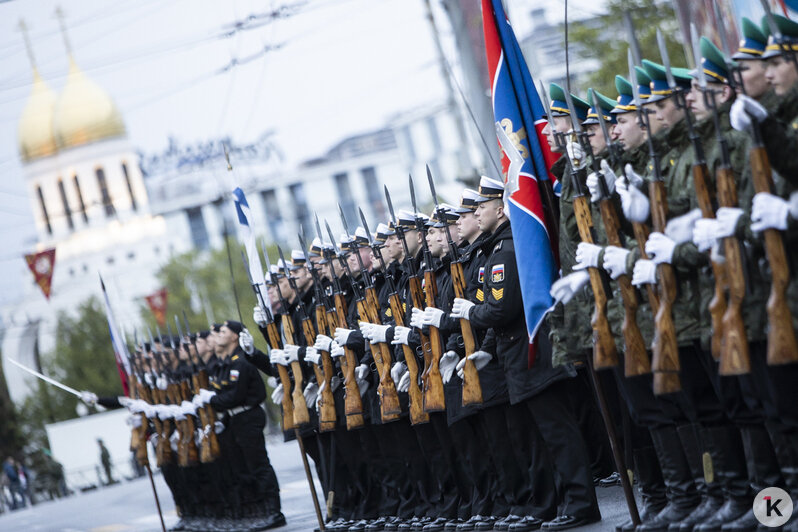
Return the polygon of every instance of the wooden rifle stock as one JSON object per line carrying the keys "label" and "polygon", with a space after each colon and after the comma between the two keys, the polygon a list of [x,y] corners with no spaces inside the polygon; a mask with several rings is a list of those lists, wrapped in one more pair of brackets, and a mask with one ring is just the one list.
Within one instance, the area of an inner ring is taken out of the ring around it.
{"label": "wooden rifle stock", "polygon": [[[277,364],[278,376],[283,387],[283,395],[281,404],[282,408],[282,430],[285,431],[293,430],[296,426],[294,419],[294,407],[291,392],[291,383],[287,368],[283,365]],[[266,325],[268,339],[271,349],[280,349],[282,344],[276,322],[272,321]],[[284,317],[286,320],[291,318]]]}
{"label": "wooden rifle stock", "polygon": [[[332,369],[332,362],[330,356],[329,351],[320,351],[322,366],[313,364],[313,368],[320,388],[319,393],[319,431],[325,432],[334,430],[337,418],[336,415],[333,395],[331,387]],[[320,333],[324,331],[325,325],[327,321],[327,314],[324,305],[318,304],[315,309],[316,317],[316,322]],[[310,347],[315,344],[315,338],[307,340]]]}
{"label": "wooden rifle stock", "polygon": [[[135,458],[140,465],[144,466],[149,463],[146,444],[147,440],[147,435],[148,421],[145,414],[141,412],[140,417],[141,423],[139,427],[134,427],[131,433],[131,441],[130,448],[135,454]],[[132,388],[136,390],[138,398],[150,403],[149,395],[141,382],[131,373],[130,377]]]}
{"label": "wooden rifle stock", "polygon": [[[726,311],[723,316],[723,339],[719,370],[719,375],[738,375],[750,373],[750,356],[744,321],[742,315],[742,306],[745,295],[745,278],[741,242],[734,236],[723,238],[727,274],[729,286],[729,299]],[[720,166],[716,172],[716,179],[719,204],[724,207],[738,207],[736,187],[733,174],[730,168],[726,166]]]}
{"label": "wooden rifle stock", "polygon": [[[607,296],[605,292],[603,280],[598,268],[589,267],[588,271],[595,300],[595,310],[591,322],[594,338],[594,369],[599,369],[617,366],[618,362],[617,350],[607,316]],[[581,195],[573,198],[573,206],[581,241],[587,243],[593,243],[593,236],[592,232],[593,226],[587,196]]]}
{"label": "wooden rifle stock", "polygon": [[[390,376],[391,363],[390,352],[387,353],[387,363],[386,356],[387,343],[371,344],[371,351],[377,371],[379,379],[377,390],[380,406],[381,419],[384,424],[399,419],[401,410],[395,384]],[[356,302],[359,316],[361,320],[366,322],[380,324],[378,312],[370,302],[369,289],[366,289],[365,298]]]}
{"label": "wooden rifle stock", "polygon": [[[303,393],[304,378],[301,367],[298,361],[290,362],[291,372],[294,378],[294,387],[291,393],[292,396],[295,428],[309,423],[309,413]],[[286,337],[290,343],[296,345],[296,338],[292,319],[289,314],[285,314],[282,321]],[[288,392],[284,386],[284,394]]]}
{"label": "wooden rifle stock", "polygon": [[[659,278],[658,288],[659,292],[659,303],[655,317],[655,334],[652,347],[653,354],[652,367],[654,374],[654,393],[658,395],[681,390],[681,383],[679,378],[680,364],[678,353],[678,346],[672,312],[673,305],[677,296],[677,284],[675,274],[672,265],[664,263],[657,266]],[[667,222],[667,199],[664,181],[654,179],[650,184],[649,192],[652,223],[654,230],[663,233]]]}
{"label": "wooden rifle stock", "polygon": [[[474,404],[482,404],[483,400],[482,391],[478,372],[472,360],[467,357],[476,351],[476,342],[471,325],[469,320],[462,318],[459,321],[463,338],[465,353],[465,359],[463,380],[462,387],[462,405],[466,406]],[[461,298],[465,298],[465,289],[466,285],[462,262],[452,262],[450,265],[450,270],[455,297]]]}
{"label": "wooden rifle stock", "polygon": [[[338,360],[344,376],[345,398],[345,408],[347,428],[349,430],[360,428],[364,425],[362,401],[354,372],[357,363],[355,355],[350,348],[343,346],[345,355]],[[347,312],[345,299],[341,293],[334,294],[335,309],[335,313],[327,317],[331,320],[330,329],[333,330],[337,327],[346,328],[348,325],[346,319]]]}
{"label": "wooden rifle stock", "polygon": [[[727,308],[725,291],[728,285],[727,273],[725,264],[712,260],[711,264],[715,281],[715,291],[709,305],[712,326],[711,347],[712,355],[716,361],[720,359],[723,334],[723,317]],[[706,163],[692,166],[693,180],[698,203],[704,218],[715,218],[709,182],[709,173]]]}
{"label": "wooden rifle stock", "polygon": [[[196,431],[195,416],[191,415],[185,415],[184,426],[184,432],[181,436],[181,440],[180,444],[183,448],[184,460],[187,465],[195,465],[199,460],[199,450],[196,444]],[[187,379],[180,382],[179,390],[181,399],[180,404],[184,401],[191,401],[193,394],[190,393]]]}
{"label": "wooden rifle stock", "polygon": [[[638,245],[638,248],[641,254],[641,258],[645,260],[651,260],[645,250],[645,244],[648,238],[649,234],[648,226],[643,223],[636,222],[632,222],[633,232]],[[647,284],[646,287],[646,295],[653,313],[656,314],[659,307],[659,299],[655,285]]]}
{"label": "wooden rifle stock", "polygon": [[[798,362],[798,343],[793,325],[793,318],[787,303],[786,294],[790,278],[789,267],[782,233],[775,229],[768,229],[763,232],[766,255],[771,269],[771,288],[767,304],[768,322],[767,361],[768,365],[780,365]],[[773,188],[772,173],[768,157],[764,147],[756,146],[750,150],[750,159],[754,188],[757,193],[764,192],[772,193]]]}
{"label": "wooden rifle stock", "polygon": [[[626,377],[635,376],[650,373],[651,368],[645,344],[637,322],[638,301],[636,292],[628,275],[624,274],[618,277],[617,282],[619,286],[624,306],[624,320],[622,326],[625,347],[624,356],[624,369]],[[599,208],[609,244],[618,247],[622,247],[620,236],[620,225],[617,212],[610,199],[604,198],[599,203]]]}
{"label": "wooden rifle stock", "polygon": [[[172,431],[171,423],[170,419],[160,420],[160,426],[158,442],[156,448],[156,458],[159,465],[172,463],[174,460],[174,456],[169,439]],[[169,404],[167,391],[155,386],[154,391],[158,399],[158,403],[164,405]]]}
{"label": "wooden rifle stock", "polygon": [[[221,452],[215,428],[216,415],[211,404],[206,404],[198,410],[201,426],[201,432],[202,434],[200,452],[200,462],[204,463],[208,463],[213,461],[220,456]],[[200,388],[209,389],[209,378],[206,369],[200,369],[192,379],[194,386],[194,393],[198,394]]]}
{"label": "wooden rifle stock", "polygon": [[[412,350],[408,345],[402,344],[403,351],[406,365],[407,365],[410,383],[408,391],[409,401],[409,412],[412,425],[429,422],[429,415],[424,409],[423,395],[418,383],[419,373],[419,369],[415,355]],[[404,310],[397,293],[390,295],[389,301],[392,313],[397,326],[404,326]]]}
{"label": "wooden rifle stock", "polygon": [[[440,362],[443,352],[443,346],[439,328],[429,325],[429,341],[432,355],[428,366],[425,370],[427,378],[424,384],[424,395],[425,411],[430,412],[445,411],[445,399],[444,390],[440,368]],[[437,286],[434,272],[428,269],[424,274],[425,286],[424,290],[426,306],[436,307]]]}

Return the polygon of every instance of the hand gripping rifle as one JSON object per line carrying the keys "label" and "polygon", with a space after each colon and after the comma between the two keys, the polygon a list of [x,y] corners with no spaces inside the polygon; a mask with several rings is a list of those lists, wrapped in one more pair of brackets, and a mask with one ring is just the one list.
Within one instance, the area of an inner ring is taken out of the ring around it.
{"label": "hand gripping rifle", "polygon": [[[429,423],[429,415],[424,409],[424,400],[422,391],[419,385],[419,368],[415,353],[408,345],[402,344],[403,353],[410,380],[408,392],[411,424]],[[405,256],[411,265],[412,271],[416,271],[413,266],[413,260],[409,252],[403,228],[399,226],[387,186],[385,186],[384,191],[394,229],[403,245]],[[394,285],[389,298],[392,313],[397,326],[405,326],[406,304],[402,303]],[[410,275],[411,282],[418,279],[414,276]]]}
{"label": "hand gripping rifle", "polygon": [[[684,119],[688,129],[688,135],[692,143],[695,157],[692,167],[692,174],[697,201],[703,217],[710,219],[715,218],[715,200],[705,156],[700,137],[695,128],[693,117],[686,102],[685,91],[677,85],[673,76],[668,52],[662,32],[657,27],[657,40],[669,87],[673,92],[674,103],[684,112]],[[709,309],[712,325],[711,348],[712,355],[716,360],[720,357],[723,334],[723,318],[727,305],[725,293],[728,286],[727,269],[725,264],[717,260],[710,260],[715,281],[715,289],[713,297],[709,303]],[[697,63],[700,77],[701,62]]]}
{"label": "hand gripping rifle", "polygon": [[[185,466],[195,465],[199,459],[199,449],[197,448],[195,436],[196,429],[194,416],[190,415],[185,415],[181,423],[177,423],[180,436],[178,447],[178,465]],[[186,375],[178,375],[179,379],[176,383],[173,398],[176,405],[180,405],[184,401],[189,401],[193,398],[188,387],[188,380]],[[167,327],[171,349],[179,361],[179,351],[183,345],[175,345],[171,327],[167,320]]]}
{"label": "hand gripping rifle", "polygon": [[[607,283],[598,267],[589,267],[588,271],[595,301],[594,313],[591,321],[594,347],[593,353],[594,367],[598,369],[617,366],[618,362],[617,350],[607,315]],[[571,178],[574,188],[573,206],[581,241],[587,243],[593,244],[595,240],[594,231],[589,201],[586,194],[574,161],[571,161]],[[566,85],[565,96],[568,107],[574,135],[578,138],[582,131],[571,96],[570,81],[566,77]],[[599,120],[604,119],[601,114]],[[604,181],[600,176],[599,181]],[[568,154],[567,148],[564,153]]]}
{"label": "hand gripping rifle", "polygon": [[[719,361],[719,374],[724,375],[737,375],[750,373],[750,355],[742,313],[742,305],[745,295],[746,287],[743,257],[740,241],[734,236],[722,239],[729,292],[729,301],[722,318],[722,348]],[[714,125],[721,154],[721,163],[716,172],[717,193],[720,207],[738,207],[735,179],[731,166],[728,143],[721,130],[717,104],[714,91],[707,86],[702,67],[698,66],[697,77],[706,107],[712,110]],[[691,23],[691,37],[693,49],[697,61],[696,65],[701,65],[701,56],[696,28]]]}
{"label": "hand gripping rifle", "polygon": [[[363,212],[359,209],[361,220],[374,254],[381,264],[389,290],[389,303],[392,315],[397,326],[404,326],[404,307],[400,300],[395,280],[389,271],[381,253],[380,247],[373,239]],[[423,398],[421,391],[418,385],[418,368],[412,351],[408,345],[402,344],[404,359],[412,358],[412,363],[415,367],[415,382],[413,382],[414,375],[410,375],[411,382],[408,390],[410,418],[412,424],[425,423],[429,421],[429,415],[424,411]]]}
{"label": "hand gripping rifle", "polygon": [[[171,432],[171,423],[168,419],[162,420],[156,415],[153,422],[158,433],[158,441],[156,447],[156,460],[159,467],[164,464],[172,463],[174,458],[169,440],[169,436]],[[158,381],[160,377],[165,380],[165,367],[158,351],[156,351],[154,339],[151,331],[148,325],[147,329],[150,345],[151,352],[153,356],[152,373],[155,378],[155,382],[152,391],[153,403],[164,405],[168,403],[166,390],[161,388]],[[161,377],[158,373],[159,368],[162,375]]]}
{"label": "hand gripping rifle", "polygon": [[[422,345],[424,349],[425,369],[422,376],[425,410],[428,412],[445,411],[445,395],[439,363],[443,353],[443,346],[439,329],[430,325],[429,330],[429,338],[426,345],[430,347],[424,347],[424,339],[422,335]],[[422,310],[427,306],[436,307],[437,287],[434,269],[433,259],[426,240],[426,228],[423,220],[416,216],[418,209],[412,176],[409,176],[409,185],[416,228],[421,238],[424,260],[424,276],[423,299],[421,299],[420,294],[415,290],[411,280],[411,294],[413,298],[413,306]],[[419,291],[422,286],[418,285]]]}
{"label": "hand gripping rifle", "polygon": [[[392,362],[391,352],[388,344],[384,342],[371,345],[371,351],[379,377],[377,392],[380,399],[381,418],[384,423],[399,419],[401,411],[397,390],[390,373]],[[350,233],[343,211],[339,204],[339,212],[343,226],[351,247],[351,252],[356,256],[364,286],[363,297],[356,302],[360,319],[374,324],[381,325],[380,312],[380,307],[374,286],[370,275],[362,261],[355,239]],[[350,274],[350,279],[355,283],[354,279]]]}
{"label": "hand gripping rifle", "polygon": [[[798,362],[798,343],[793,325],[793,317],[787,304],[786,293],[790,278],[789,266],[782,232],[776,229],[768,229],[763,232],[765,252],[771,269],[771,289],[767,304],[768,322],[767,359],[768,365],[778,365]],[[757,120],[751,119],[752,146],[749,154],[754,188],[756,193],[773,193],[774,185],[768,156],[762,138],[761,126]],[[715,1],[716,18],[723,40],[724,52],[729,69],[733,74],[734,88],[745,95],[745,89],[739,64],[729,60],[731,56],[729,44],[725,38],[724,21]],[[767,2],[763,2],[770,30],[777,42],[781,42],[781,37]],[[795,53],[785,45],[785,52],[795,61]]]}
{"label": "hand gripping rifle", "polygon": [[[200,445],[200,463],[208,463],[213,461],[220,456],[221,452],[215,429],[216,414],[213,408],[209,403],[198,409],[199,418],[201,425],[200,432],[201,436]],[[195,369],[192,381],[194,394],[198,394],[200,389],[209,389],[210,383],[206,364],[199,355],[196,342],[196,338],[192,336],[190,327],[185,310],[182,311],[186,334],[194,348],[194,355],[190,355]]]}
{"label": "hand gripping rifle", "polygon": [[[682,390],[678,373],[680,369],[678,354],[678,347],[672,311],[678,288],[672,264],[662,263],[657,266],[658,278],[658,301],[655,309],[655,334],[652,346],[653,355],[652,368],[654,375],[654,393],[658,395]],[[633,95],[638,117],[645,129],[649,150],[649,156],[653,166],[653,179],[649,185],[649,196],[653,230],[664,233],[667,220],[667,194],[660,167],[660,158],[655,149],[651,135],[649,111],[643,109],[638,86],[635,81],[636,75],[631,50],[628,50],[627,59]],[[643,257],[647,258],[644,248],[646,240],[637,239]]]}
{"label": "hand gripping rifle", "polygon": [[[283,391],[281,404],[282,410],[282,427],[283,431],[289,431],[295,429],[296,425],[294,419],[294,406],[291,392],[291,382],[287,367],[281,364],[275,364],[280,382],[283,387]],[[282,344],[278,328],[273,316],[266,304],[258,284],[253,281],[248,266],[246,269],[250,278],[250,283],[253,288],[259,306],[266,316],[267,320],[265,331],[261,329],[262,334],[264,335],[271,349],[278,349],[282,348]],[[271,267],[265,249],[263,253],[268,272]],[[281,304],[285,304],[281,298]]]}
{"label": "hand gripping rifle", "polygon": [[[319,432],[326,432],[335,430],[336,418],[334,399],[331,386],[331,380],[333,372],[333,366],[329,351],[321,351],[322,365],[312,364],[319,387]],[[325,303],[325,296],[320,276],[313,263],[308,256],[306,242],[300,233],[298,236],[308,269],[313,279],[316,300],[315,315],[318,332],[323,334],[327,321],[327,313]],[[309,347],[315,344],[315,337],[307,339]]]}
{"label": "hand gripping rifle", "polygon": [[[626,377],[642,375],[652,372],[645,344],[637,322],[638,301],[636,292],[628,275],[624,274],[617,279],[624,307],[624,320],[622,326],[622,333],[624,340],[624,369]],[[599,162],[594,154],[586,132],[580,137],[583,147],[592,161],[593,170],[598,176],[600,198],[598,202],[601,217],[604,225],[608,243],[614,246],[623,247],[623,241],[618,213],[601,170]],[[592,106],[597,115],[601,132],[606,144],[606,148],[611,160],[616,156],[617,145],[610,138],[600,105],[597,93],[592,90]]]}
{"label": "hand gripping rifle", "polygon": [[[462,389],[462,405],[482,404],[483,400],[481,386],[478,372],[473,362],[467,357],[476,351],[476,340],[469,320],[461,317],[459,321],[463,338],[465,353],[465,359]],[[449,225],[446,219],[446,212],[440,206],[436,192],[433,178],[428,164],[426,168],[430,190],[438,217],[443,221],[451,256],[450,269],[454,295],[459,298],[465,298],[466,282],[459,248],[453,241]]]}
{"label": "hand gripping rifle", "polygon": [[[304,394],[304,377],[301,366],[297,360],[290,363],[292,373],[294,377],[294,388],[292,392],[292,397],[294,408],[294,422],[298,427],[309,423],[309,413]],[[306,329],[309,319],[303,302],[295,281],[288,271],[288,264],[285,260],[281,247],[277,246],[279,256],[285,268],[285,275],[296,298],[303,328]],[[297,345],[298,341],[289,309],[288,302],[284,297],[278,283],[276,284],[283,308],[284,313],[282,322],[286,338],[290,344]]]}
{"label": "hand gripping rifle", "polygon": [[[348,346],[342,346],[345,354],[338,360],[344,376],[345,396],[345,408],[347,427],[348,431],[364,426],[362,401],[354,372],[358,362],[354,353]],[[333,285],[334,313],[330,327],[332,333],[336,327],[348,328],[346,302],[340,281],[333,271],[331,276]],[[329,225],[325,219],[325,224],[333,249],[333,253],[339,262],[343,271],[349,271],[347,261],[337,246],[335,238]],[[362,296],[359,292],[359,287],[352,277],[350,272],[348,276],[356,299],[361,300]]]}

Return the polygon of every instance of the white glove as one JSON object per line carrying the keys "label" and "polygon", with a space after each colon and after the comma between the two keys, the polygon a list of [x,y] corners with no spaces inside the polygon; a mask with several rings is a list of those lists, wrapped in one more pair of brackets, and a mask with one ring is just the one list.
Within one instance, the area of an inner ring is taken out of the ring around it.
{"label": "white glove", "polygon": [[157,387],[161,390],[166,390],[168,386],[168,382],[166,378],[163,376],[159,376],[156,380]]}
{"label": "white glove", "polygon": [[597,268],[600,267],[598,263],[602,248],[603,247],[590,243],[580,242],[578,245],[575,257],[577,262],[572,269],[577,270],[582,270],[591,267]]}
{"label": "white glove", "polygon": [[608,246],[605,248],[604,255],[603,268],[608,272],[613,280],[617,280],[621,276],[627,273],[627,258],[630,252],[628,249],[614,246]]}
{"label": "white glove", "polygon": [[[176,421],[185,420],[185,416],[183,413],[180,405],[168,405],[169,410],[170,409],[172,416]],[[173,433],[177,435],[177,432]]]}
{"label": "white glove", "polygon": [[715,235],[717,231],[717,219],[703,218],[698,220],[697,220],[693,229],[693,241],[699,250],[700,251],[707,251],[717,243]]}
{"label": "white glove", "polygon": [[291,344],[285,344],[283,349],[285,356],[286,362],[290,364],[290,363],[298,361],[298,356],[299,346]]}
{"label": "white glove", "polygon": [[214,431],[217,435],[222,433],[225,429],[224,423],[220,421],[216,421],[215,423],[214,421]]}
{"label": "white glove", "polygon": [[416,328],[421,329],[423,326],[423,318],[424,314],[423,310],[419,309],[420,308],[413,307],[411,313],[410,326]]}
{"label": "white glove", "polygon": [[[588,175],[586,182],[586,186],[587,186],[591,196],[591,201],[595,203],[604,198],[601,190],[598,173],[593,172]],[[601,173],[604,178],[609,195],[611,196],[615,189],[615,182],[617,177],[608,164],[605,159],[601,159]]]}
{"label": "white glove", "polygon": [[270,363],[273,365],[278,365],[287,366],[287,363],[284,350],[280,349],[272,349],[270,352]]}
{"label": "white glove", "polygon": [[320,363],[321,356],[318,352],[314,347],[307,347],[305,355],[305,361],[312,364],[319,365]]}
{"label": "white glove", "polygon": [[[96,404],[98,397],[95,393],[87,391],[80,391],[80,398],[86,405],[92,406]],[[119,404],[122,404],[121,399]],[[125,406],[127,405],[122,405]]]}
{"label": "white glove", "polygon": [[203,398],[199,395],[194,395],[192,399],[192,403],[198,408],[200,408],[205,404],[202,399]]}
{"label": "white glove", "polygon": [[169,419],[173,417],[172,411],[168,405],[156,405],[155,408],[159,419],[164,420]]}
{"label": "white glove", "polygon": [[134,399],[131,398],[126,396],[119,396],[118,399],[119,403],[124,407],[126,407],[126,408],[130,406],[134,400]]}
{"label": "white glove", "polygon": [[355,376],[357,380],[365,380],[369,373],[369,367],[365,364],[361,364],[355,368]]}
{"label": "white glove", "polygon": [[743,213],[742,209],[735,207],[720,207],[716,213],[716,218],[718,223],[716,227],[716,238],[725,238],[734,236],[738,222]]}
{"label": "white glove", "polygon": [[126,420],[126,424],[132,427],[133,428],[137,428],[141,427],[142,422],[140,416],[136,415],[137,416],[129,416]]}
{"label": "white glove", "polygon": [[336,328],[334,336],[335,341],[341,345],[345,345],[349,337],[355,330],[343,328]]}
{"label": "white glove", "polygon": [[590,278],[589,272],[582,270],[572,273],[554,282],[551,287],[550,294],[557,302],[561,302],[566,305],[579,290],[583,288]]}
{"label": "white glove", "polygon": [[752,128],[753,120],[760,123],[769,115],[765,107],[750,97],[745,95],[738,95],[731,107],[730,112],[730,121],[733,128],[737,130],[750,133]]}
{"label": "white glove", "polygon": [[180,406],[182,415],[191,415],[196,416],[197,407],[192,402],[188,401],[183,401]]}
{"label": "white glove", "polygon": [[333,340],[329,336],[318,334],[315,341],[314,348],[320,351],[325,351],[330,352],[330,344]]}
{"label": "white glove", "polygon": [[365,339],[371,341],[373,333],[374,324],[364,321],[359,321],[359,328],[361,333]]}
{"label": "white glove", "polygon": [[273,403],[277,405],[281,405],[283,398],[284,393],[284,389],[282,383],[280,383],[274,389],[271,395],[271,399]]}
{"label": "white glove", "polygon": [[334,340],[330,345],[330,354],[333,359],[338,358],[344,356],[345,352],[344,348],[336,342]]}
{"label": "white glove", "polygon": [[314,405],[319,392],[319,388],[315,382],[309,382],[306,386],[303,392],[303,395],[307,404]]}
{"label": "white glove", "polygon": [[426,307],[423,314],[422,323],[425,325],[434,327],[439,328],[442,319],[445,314],[445,312],[435,307]]}
{"label": "white glove", "polygon": [[391,372],[390,372],[392,380],[396,383],[398,383],[405,372],[407,372],[407,366],[402,362],[396,362],[391,369]]}
{"label": "white glove", "polygon": [[651,260],[640,259],[635,263],[633,271],[632,284],[638,287],[644,284],[656,284],[656,264]]}
{"label": "white glove", "polygon": [[266,315],[263,309],[258,305],[253,308],[253,319],[259,327],[265,328],[267,324],[267,320]]}
{"label": "white glove", "polygon": [[242,349],[246,354],[251,355],[254,351],[254,342],[252,336],[247,329],[243,329],[239,335],[239,344]]}
{"label": "white glove", "polygon": [[410,376],[409,372],[405,372],[402,376],[400,380],[396,385],[397,390],[401,392],[406,392],[409,390],[410,382]]}
{"label": "white glove", "polygon": [[693,229],[696,221],[702,218],[701,210],[696,208],[683,215],[674,218],[667,222],[665,229],[665,235],[677,243],[677,244],[692,241]]}
{"label": "white glove", "polygon": [[371,338],[370,340],[372,344],[386,343],[387,339],[387,332],[391,326],[387,325],[383,325],[373,324],[371,330]]}
{"label": "white glove", "polygon": [[464,376],[464,367],[467,359],[473,362],[477,370],[480,370],[488,364],[493,357],[490,353],[481,350],[475,352],[457,363],[457,373],[462,380]]}
{"label": "white glove", "polygon": [[566,146],[566,150],[569,158],[573,166],[576,170],[580,170],[586,167],[587,163],[584,150],[578,141],[574,142],[568,139]]}
{"label": "white glove", "polygon": [[[650,208],[650,204],[648,199],[636,186],[632,184],[630,176],[630,186],[628,186],[622,177],[616,180],[615,184],[617,192],[621,199],[622,209],[626,218],[633,222],[645,222],[649,216]],[[631,165],[627,165],[627,175],[629,175],[630,170],[642,183],[642,179],[631,169]]]}
{"label": "white glove", "polygon": [[[645,184],[644,180],[639,174],[635,172],[631,164],[627,163],[624,169],[625,176],[618,176],[626,189],[626,182],[624,179],[624,177],[628,180],[629,184],[632,185],[640,190],[642,190]],[[618,179],[616,179],[616,188],[618,184]]]}
{"label": "white glove", "polygon": [[128,408],[131,413],[138,414],[144,412],[148,405],[149,404],[144,401],[136,398]]}
{"label": "white glove", "polygon": [[149,405],[144,411],[145,416],[149,419],[154,419],[157,415],[157,410],[156,410],[154,405]]}
{"label": "white glove", "polygon": [[148,387],[153,387],[154,385],[155,380],[153,376],[149,373],[145,373],[144,376],[144,380]]}
{"label": "white glove", "polygon": [[655,264],[670,263],[672,262],[673,254],[677,243],[660,232],[652,232],[649,237],[645,245],[646,252],[651,258]]}
{"label": "white glove", "polygon": [[199,391],[199,395],[201,398],[204,404],[208,404],[212,397],[216,395],[216,391],[210,391],[206,389],[200,389]]}
{"label": "white glove", "polygon": [[446,384],[450,381],[456,367],[459,361],[459,357],[455,351],[447,351],[441,358],[439,364],[443,383]]}
{"label": "white glove", "polygon": [[790,202],[772,194],[763,192],[755,195],[752,202],[751,219],[752,220],[751,229],[756,232],[761,232],[767,229],[787,230],[787,228],[790,211]]}
{"label": "white glove", "polygon": [[391,343],[394,345],[404,344],[405,345],[409,345],[408,340],[409,333],[411,332],[411,329],[406,327],[400,326],[396,326],[394,329],[394,337]]}
{"label": "white glove", "polygon": [[476,304],[466,299],[460,298],[455,298],[453,303],[452,310],[449,317],[456,318],[470,319],[469,315],[472,307]]}

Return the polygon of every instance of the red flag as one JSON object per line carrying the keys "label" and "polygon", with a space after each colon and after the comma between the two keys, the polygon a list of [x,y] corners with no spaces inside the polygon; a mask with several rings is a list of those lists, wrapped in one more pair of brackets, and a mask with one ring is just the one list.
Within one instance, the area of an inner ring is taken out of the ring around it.
{"label": "red flag", "polygon": [[49,300],[51,289],[51,283],[53,274],[56,248],[51,248],[41,252],[25,255],[25,259],[29,268],[33,274],[36,282],[41,289],[45,297]]}
{"label": "red flag", "polygon": [[163,288],[150,295],[145,297],[147,303],[158,324],[163,328],[166,324],[166,314],[168,293],[166,288]]}

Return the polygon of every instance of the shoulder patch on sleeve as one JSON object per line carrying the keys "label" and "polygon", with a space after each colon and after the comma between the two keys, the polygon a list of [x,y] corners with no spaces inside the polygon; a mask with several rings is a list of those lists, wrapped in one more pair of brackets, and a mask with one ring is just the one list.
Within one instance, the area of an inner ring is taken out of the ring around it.
{"label": "shoulder patch on sleeve", "polygon": [[478,275],[478,283],[481,284],[484,282],[484,277],[485,267],[483,266],[479,268]]}
{"label": "shoulder patch on sleeve", "polygon": [[491,289],[493,298],[498,301],[502,299],[504,294],[504,288],[496,289],[497,288],[493,288]]}
{"label": "shoulder patch on sleeve", "polygon": [[239,371],[234,369],[230,371],[230,381],[232,382],[236,382],[238,379],[240,374]]}
{"label": "shoulder patch on sleeve", "polygon": [[503,281],[505,277],[505,273],[504,264],[496,264],[498,265],[493,265],[491,275],[491,279],[492,283],[499,283]]}

